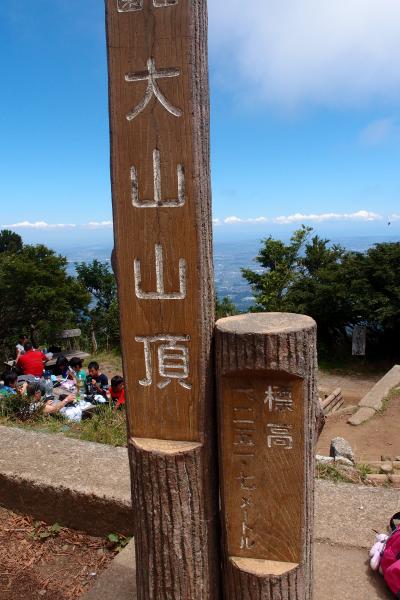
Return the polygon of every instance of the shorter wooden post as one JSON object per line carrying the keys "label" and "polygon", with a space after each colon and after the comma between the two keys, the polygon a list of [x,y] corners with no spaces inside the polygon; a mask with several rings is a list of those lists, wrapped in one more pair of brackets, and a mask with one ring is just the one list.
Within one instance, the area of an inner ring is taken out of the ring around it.
{"label": "shorter wooden post", "polygon": [[316,359],[316,324],[311,318],[292,314],[269,313],[244,315],[219,320],[216,327],[216,362],[219,410],[221,487],[224,548],[224,587],[226,600],[311,600],[313,572],[312,547],[314,493],[314,445],[316,434],[316,408],[318,401],[315,381]]}

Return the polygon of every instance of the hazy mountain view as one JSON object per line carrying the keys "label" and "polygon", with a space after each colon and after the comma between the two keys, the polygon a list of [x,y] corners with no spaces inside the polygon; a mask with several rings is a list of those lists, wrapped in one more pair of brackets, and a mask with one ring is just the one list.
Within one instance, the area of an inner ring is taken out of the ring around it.
{"label": "hazy mountain view", "polygon": [[[253,239],[239,242],[216,241],[214,245],[214,258],[215,278],[217,294],[221,298],[227,296],[231,298],[240,311],[246,311],[253,303],[251,289],[241,274],[240,268],[251,268],[257,271],[257,264],[254,260],[260,247],[260,239]],[[58,248],[56,249],[66,255],[70,264],[70,272],[74,271],[74,262],[89,262],[96,258],[101,261],[106,261],[110,262],[111,246],[99,244],[84,246]],[[394,242],[399,240],[397,236],[356,236],[352,237],[337,237],[332,239],[332,243],[338,243],[351,250],[362,252],[374,244],[382,242]]]}

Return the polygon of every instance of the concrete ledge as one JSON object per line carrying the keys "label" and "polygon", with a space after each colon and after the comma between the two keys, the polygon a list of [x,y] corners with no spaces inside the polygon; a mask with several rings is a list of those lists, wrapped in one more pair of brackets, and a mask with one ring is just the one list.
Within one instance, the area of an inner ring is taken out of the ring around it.
{"label": "concrete ledge", "polygon": [[94,535],[103,535],[115,531],[125,534],[133,534],[133,519],[131,507],[130,480],[127,451],[126,449],[79,441],[59,435],[32,432],[16,428],[0,427],[0,503],[7,508],[18,510],[49,522],[59,522],[63,525],[78,529],[82,529]]}
{"label": "concrete ledge", "polygon": [[375,416],[376,412],[374,409],[370,408],[363,407],[361,408],[360,408],[349,418],[347,422],[351,425],[356,426],[360,425],[367,421],[374,416]]}
{"label": "concrete ledge", "polygon": [[370,391],[362,399],[359,404],[360,407],[371,408],[378,412],[382,408],[383,402],[390,392],[393,389],[400,385],[400,365],[395,365],[382,379],[378,381]]}
{"label": "concrete ledge", "polygon": [[[97,444],[81,442],[58,435],[43,434],[0,426],[0,503],[11,509],[17,509],[41,519],[84,530],[97,535],[104,535],[112,531],[128,534],[133,532],[133,514],[130,503],[130,489],[127,451]],[[316,481],[316,599],[321,600],[357,600],[362,597],[377,600],[390,597],[381,578],[370,573],[367,564],[368,550],[376,538],[373,529],[384,532],[390,518],[398,509],[399,491],[395,490]],[[136,599],[134,546],[132,542],[112,563],[83,600],[132,600]]]}
{"label": "concrete ledge", "polygon": [[359,425],[368,420],[377,412],[382,409],[384,401],[392,390],[400,385],[400,365],[395,365],[384,377],[380,379],[366,395],[362,399],[359,404],[359,409],[348,421],[349,424],[354,425]]}
{"label": "concrete ledge", "polygon": [[[130,478],[127,449],[79,441],[62,436],[32,432],[16,428],[0,427],[0,503],[7,507],[25,512],[37,518],[44,519],[99,535],[104,535],[112,531],[128,534],[133,533],[133,522],[130,491]],[[365,548],[370,546],[373,540],[372,529],[384,531],[391,516],[398,511],[399,490],[366,487],[349,484],[336,484],[319,480],[316,484],[316,539]]]}

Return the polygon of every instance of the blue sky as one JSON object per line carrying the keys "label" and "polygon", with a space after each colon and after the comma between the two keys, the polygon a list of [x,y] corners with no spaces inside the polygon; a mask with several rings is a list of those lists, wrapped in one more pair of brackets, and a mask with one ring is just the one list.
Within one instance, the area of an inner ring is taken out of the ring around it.
{"label": "blue sky", "polygon": [[[333,3],[319,0],[251,0],[243,11],[243,0],[224,1],[210,0],[210,72],[212,96],[212,161],[215,232],[217,238],[258,237],[272,233],[286,235],[302,223],[311,224],[325,234],[400,235],[400,71],[397,66],[400,52],[400,6],[396,0],[337,0]],[[36,0],[30,3],[4,3],[0,25],[0,46],[2,71],[0,169],[1,226],[11,226],[30,241],[111,239],[106,57],[103,6],[102,0]]]}

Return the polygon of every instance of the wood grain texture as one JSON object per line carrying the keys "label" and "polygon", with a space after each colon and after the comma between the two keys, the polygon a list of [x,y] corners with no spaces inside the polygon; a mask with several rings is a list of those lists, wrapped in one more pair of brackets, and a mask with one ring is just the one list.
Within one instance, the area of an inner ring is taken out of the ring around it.
{"label": "wood grain texture", "polygon": [[[227,441],[222,434],[220,438],[220,463],[222,502],[222,516],[224,547],[224,587],[227,600],[312,600],[313,563],[312,556],[312,538],[314,514],[314,448],[316,437],[315,417],[318,400],[315,376],[317,363],[316,356],[316,326],[314,321],[308,317],[286,314],[270,313],[238,316],[220,320],[216,327],[216,362],[220,431],[224,432],[224,403],[232,403],[232,396],[226,394],[226,383],[239,377],[242,384],[246,381],[253,390],[252,380],[287,377],[300,381],[303,389],[303,450],[302,473],[298,475],[301,486],[301,493],[298,497],[299,505],[293,516],[300,519],[300,523],[292,523],[298,532],[300,547],[299,561],[284,560],[300,564],[281,576],[259,572],[240,562],[248,556],[255,560],[257,547],[252,545],[250,554],[244,547],[239,556],[229,555],[228,546],[232,533],[229,529],[235,520],[229,512],[228,496],[226,491],[236,484],[228,478],[232,461],[229,457],[229,447],[224,449],[224,445]],[[275,506],[275,515],[270,515],[273,528],[277,523],[282,525],[282,544],[285,544],[285,528],[290,527],[290,519],[286,513],[288,505],[282,495],[282,507]],[[289,479],[285,477],[285,464],[273,468],[283,468],[282,480],[287,487],[288,498],[291,496],[291,471]],[[271,547],[271,561],[280,549],[275,541],[275,547]],[[263,500],[268,514],[268,493]],[[247,480],[246,487],[251,488],[255,480]],[[266,470],[270,467],[266,462],[263,466]],[[261,552],[265,552],[266,548],[260,545]],[[262,507],[258,506],[257,510],[262,514]],[[293,482],[293,488],[299,483]],[[253,526],[249,519],[248,526]]]}
{"label": "wood grain texture", "polygon": [[[207,9],[205,0],[179,0],[177,4],[156,5],[150,0],[138,4],[135,10],[119,13],[117,0],[106,0],[107,15],[111,149],[111,160],[115,245],[115,268],[118,278],[124,370],[128,398],[134,398],[135,402],[128,401],[131,433],[139,437],[203,442],[207,437],[211,396],[210,348],[214,323],[214,284],[213,280],[209,148],[209,105],[207,49]],[[167,343],[162,336],[185,338],[176,343],[187,351],[186,370],[182,379],[163,377],[159,354]],[[127,118],[146,96],[148,86],[149,61],[153,61],[157,72],[165,75],[155,79],[158,89],[170,105],[182,112],[180,118],[171,113],[153,93],[147,105],[132,119]],[[157,251],[163,290],[157,297],[160,282],[157,278],[156,259]],[[147,359],[152,363],[148,373],[146,367],[145,338],[150,338]],[[121,6],[137,5],[123,1]],[[132,180],[133,171],[136,175],[136,185]]]}
{"label": "wood grain texture", "polygon": [[211,205],[209,153],[209,103],[207,49],[207,0],[106,0],[111,149],[111,169],[115,246],[113,268],[117,274],[124,372],[128,411],[133,504],[136,522],[137,586],[138,600],[219,600],[218,507],[215,406],[213,400],[212,336],[214,324],[214,287],[212,261]]}
{"label": "wood grain texture", "polygon": [[226,528],[226,548],[229,556],[295,563],[300,563],[302,547],[301,533],[302,509],[304,503],[304,402],[303,379],[291,377],[283,373],[253,373],[223,377],[219,385],[221,395],[220,456],[224,471],[223,488]]}
{"label": "wood grain texture", "polygon": [[207,494],[204,488],[204,454],[201,444],[174,443],[170,446],[160,445],[159,440],[149,440],[131,439],[129,446],[133,475],[132,482],[135,501],[135,535],[137,554],[138,598],[149,600],[216,600],[220,598],[219,577],[219,560],[215,536],[217,524],[215,518],[211,523],[211,536],[209,526],[209,509],[203,500]]}

